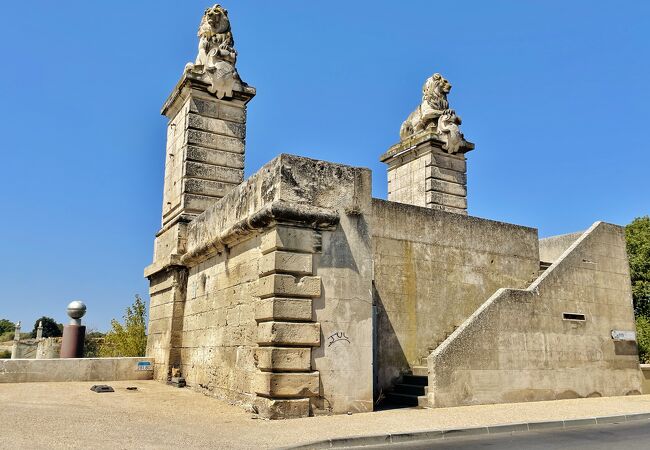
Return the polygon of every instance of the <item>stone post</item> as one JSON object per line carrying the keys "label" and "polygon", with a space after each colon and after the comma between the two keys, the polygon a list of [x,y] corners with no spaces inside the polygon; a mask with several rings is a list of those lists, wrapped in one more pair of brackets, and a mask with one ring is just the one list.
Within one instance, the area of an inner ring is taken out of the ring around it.
{"label": "stone post", "polygon": [[403,203],[467,215],[467,169],[465,153],[473,149],[475,145],[469,144],[453,155],[443,149],[444,143],[433,133],[421,133],[392,146],[385,154],[381,156],[380,160],[388,165],[388,200]]}
{"label": "stone post", "polygon": [[41,340],[42,339],[43,329],[42,321],[39,321],[39,323],[37,329],[36,339],[39,340]]}
{"label": "stone post", "polygon": [[14,340],[13,344],[12,349],[11,359],[17,359],[18,357],[18,353],[20,341],[20,337],[21,323],[22,322],[18,321],[15,326],[15,331]]}

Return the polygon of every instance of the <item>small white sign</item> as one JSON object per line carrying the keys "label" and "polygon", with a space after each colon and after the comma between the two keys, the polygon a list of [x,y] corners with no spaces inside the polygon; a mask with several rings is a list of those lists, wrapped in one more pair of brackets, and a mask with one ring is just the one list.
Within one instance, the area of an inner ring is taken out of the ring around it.
{"label": "small white sign", "polygon": [[631,341],[636,341],[636,335],[635,331],[631,331],[611,330],[611,335],[614,340]]}

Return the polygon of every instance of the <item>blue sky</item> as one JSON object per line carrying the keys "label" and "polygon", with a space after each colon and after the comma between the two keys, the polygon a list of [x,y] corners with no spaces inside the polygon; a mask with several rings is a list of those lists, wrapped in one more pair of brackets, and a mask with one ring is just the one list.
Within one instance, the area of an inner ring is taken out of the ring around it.
{"label": "blue sky", "polygon": [[[386,170],[377,157],[398,140],[399,125],[419,101],[422,82],[434,72],[442,72],[454,85],[449,102],[463,119],[463,132],[477,147],[468,156],[469,211],[472,215],[537,227],[541,237],[584,229],[598,219],[621,224],[650,212],[648,173],[650,162],[646,135],[650,106],[650,35],[648,2],[550,1],[369,1],[240,0],[223,3],[229,11],[239,57],[238,68],[243,79],[259,90],[249,107],[246,170],[248,176],[279,153],[285,152],[372,168],[374,196],[386,198]],[[0,265],[0,317],[32,324],[42,314],[66,321],[65,305],[75,298],[88,303],[87,324],[105,331],[112,317],[120,318],[136,293],[148,298],[142,269],[151,262],[153,237],[160,224],[166,120],[158,111],[196,50],[196,30],[207,1],[5,2],[0,20],[0,74],[2,174],[0,182],[2,205]]]}

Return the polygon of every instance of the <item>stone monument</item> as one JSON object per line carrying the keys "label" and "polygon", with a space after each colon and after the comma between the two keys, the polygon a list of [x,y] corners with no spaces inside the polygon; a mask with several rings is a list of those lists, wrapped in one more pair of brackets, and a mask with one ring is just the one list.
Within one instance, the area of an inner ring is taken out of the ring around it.
{"label": "stone monument", "polygon": [[475,147],[460,133],[461,120],[446,100],[452,86],[441,74],[434,74],[423,86],[423,101],[401,126],[400,141],[381,158],[388,165],[389,201],[372,198],[370,170],[284,154],[275,158],[242,183],[246,105],[256,92],[237,76],[235,50],[227,12],[218,4],[206,10],[199,31],[199,51],[195,63],[189,64],[162,111],[169,119],[162,227],[156,238],[153,263],[144,270],[151,285],[147,353],[154,361],[154,379],[183,378],[190,388],[242,405],[268,419],[371,411],[384,398],[401,405],[434,407],[633,394],[641,392],[623,228],[599,222],[584,232],[539,240],[537,229],[467,216],[465,154]]}
{"label": "stone monument", "polygon": [[[174,288],[169,291],[172,301],[172,317],[178,318],[183,316],[183,286],[187,272],[179,257],[185,252],[187,239],[187,225],[244,180],[244,170],[247,103],[256,95],[256,89],[242,81],[236,69],[237,54],[227,10],[217,3],[204,11],[198,32],[198,52],[195,62],[187,64],[181,78],[163,106],[162,112],[168,119],[162,218],[162,226],[156,236],[154,248],[154,263],[147,272],[147,276],[155,275],[167,277]],[[160,348],[165,360],[173,366],[179,355],[169,348]],[[172,345],[180,338],[180,328],[171,327],[169,331]],[[180,325],[177,318],[171,324]]]}
{"label": "stone monument", "polygon": [[461,119],[450,106],[447,98],[452,86],[441,74],[437,73],[427,79],[423,87],[422,103],[406,118],[400,129],[400,141],[379,158],[388,165],[388,200],[463,214],[467,214],[466,163],[465,153],[475,148],[474,144],[466,141],[460,130]]}

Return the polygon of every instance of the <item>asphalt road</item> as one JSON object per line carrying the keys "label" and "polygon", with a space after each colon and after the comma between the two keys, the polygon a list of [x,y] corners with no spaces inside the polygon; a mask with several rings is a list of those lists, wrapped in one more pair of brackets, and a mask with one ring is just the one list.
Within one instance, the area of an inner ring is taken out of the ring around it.
{"label": "asphalt road", "polygon": [[443,440],[423,441],[377,446],[359,447],[365,449],[380,449],[393,448],[398,449],[423,450],[461,449],[465,450],[482,449],[516,450],[523,449],[527,450],[570,449],[608,450],[626,449],[624,450],[650,449],[650,421],[640,419],[640,421],[617,424],[588,426],[565,430],[554,430],[535,432],[509,433]]}

